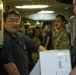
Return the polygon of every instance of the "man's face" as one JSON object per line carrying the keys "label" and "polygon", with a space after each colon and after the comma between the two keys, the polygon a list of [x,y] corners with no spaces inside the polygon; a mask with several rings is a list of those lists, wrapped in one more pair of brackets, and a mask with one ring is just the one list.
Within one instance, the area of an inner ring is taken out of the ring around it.
{"label": "man's face", "polygon": [[64,22],[62,21],[61,17],[56,17],[55,20],[55,28],[59,30],[64,26]]}
{"label": "man's face", "polygon": [[20,24],[20,18],[15,14],[9,14],[7,17],[5,22],[4,23],[4,27],[8,32],[12,33],[12,34],[17,32],[19,28]]}
{"label": "man's face", "polygon": [[76,15],[76,0],[73,0],[74,9],[73,10]]}

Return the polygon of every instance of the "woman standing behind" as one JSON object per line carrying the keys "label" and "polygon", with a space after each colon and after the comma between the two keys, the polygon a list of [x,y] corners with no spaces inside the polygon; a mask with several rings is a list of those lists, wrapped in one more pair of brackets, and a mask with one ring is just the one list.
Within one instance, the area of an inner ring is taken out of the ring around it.
{"label": "woman standing behind", "polygon": [[49,50],[52,48],[52,29],[51,25],[47,24],[46,24],[43,30],[43,44],[46,49]]}

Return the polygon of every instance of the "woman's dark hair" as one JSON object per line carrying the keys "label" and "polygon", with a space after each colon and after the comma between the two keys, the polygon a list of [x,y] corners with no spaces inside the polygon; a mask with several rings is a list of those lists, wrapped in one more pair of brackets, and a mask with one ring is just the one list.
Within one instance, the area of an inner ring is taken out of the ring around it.
{"label": "woman's dark hair", "polygon": [[76,38],[75,36],[74,43],[75,45]]}

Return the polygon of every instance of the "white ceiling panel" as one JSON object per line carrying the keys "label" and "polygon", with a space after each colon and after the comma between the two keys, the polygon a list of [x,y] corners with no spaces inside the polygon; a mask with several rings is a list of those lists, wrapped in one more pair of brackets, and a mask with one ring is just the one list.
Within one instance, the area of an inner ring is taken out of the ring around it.
{"label": "white ceiling panel", "polygon": [[[4,1],[4,6],[5,8],[4,8],[5,10],[14,9],[18,10],[21,13],[21,15],[26,17],[28,15],[34,14],[37,13],[38,11],[41,11],[41,10],[54,10],[55,12],[54,14],[61,14],[67,17],[70,16],[74,14],[72,10],[73,10],[73,5],[72,4],[64,4],[64,3],[60,3],[56,1],[59,1],[59,0],[3,0]],[[49,5],[49,7],[44,9],[16,9],[15,6],[19,6],[19,5],[21,6],[21,5],[33,5],[34,4],[34,5],[38,5],[41,4],[42,5],[43,4],[43,5],[46,4],[46,5]],[[68,9],[64,9],[68,7]],[[60,0],[61,1],[61,0]],[[66,0],[65,1],[66,1]],[[69,0],[68,0],[69,1]]]}

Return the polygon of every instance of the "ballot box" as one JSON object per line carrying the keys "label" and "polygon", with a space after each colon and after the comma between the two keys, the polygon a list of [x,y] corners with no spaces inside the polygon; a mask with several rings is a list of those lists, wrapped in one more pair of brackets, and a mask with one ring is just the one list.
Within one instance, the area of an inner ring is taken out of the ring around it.
{"label": "ballot box", "polygon": [[30,73],[29,75],[69,75],[69,74],[71,70],[71,63],[70,54],[69,50],[50,50],[48,51],[43,51],[39,52],[39,60],[33,69]]}
{"label": "ballot box", "polygon": [[32,70],[29,74],[30,75],[41,75],[40,63],[40,60],[38,60],[38,61]]}

